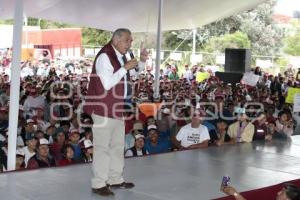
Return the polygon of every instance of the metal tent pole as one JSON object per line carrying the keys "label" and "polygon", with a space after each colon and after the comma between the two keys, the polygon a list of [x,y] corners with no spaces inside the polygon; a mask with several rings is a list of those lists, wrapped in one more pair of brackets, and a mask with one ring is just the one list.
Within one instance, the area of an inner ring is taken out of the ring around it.
{"label": "metal tent pole", "polygon": [[158,16],[157,33],[156,56],[155,73],[154,93],[154,97],[157,98],[159,97],[159,87],[160,83],[159,79],[160,75],[160,67],[161,61],[160,57],[161,45],[161,22],[162,12],[163,4],[163,0],[158,0]]}
{"label": "metal tent pole", "polygon": [[9,118],[8,141],[8,156],[7,163],[9,171],[15,170],[16,158],[16,151],[17,133],[18,123],[19,107],[20,85],[20,70],[21,62],[20,64],[21,56],[22,37],[23,19],[23,0],[16,0],[15,3],[14,24],[13,33],[13,53],[11,69],[11,80],[10,89]]}

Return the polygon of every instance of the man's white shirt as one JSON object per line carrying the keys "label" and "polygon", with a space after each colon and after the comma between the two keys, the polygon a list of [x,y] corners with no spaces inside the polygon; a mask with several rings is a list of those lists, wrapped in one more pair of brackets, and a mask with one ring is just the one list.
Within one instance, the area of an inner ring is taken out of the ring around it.
{"label": "man's white shirt", "polygon": [[176,137],[177,140],[181,142],[181,146],[186,147],[188,147],[194,144],[198,144],[210,139],[210,136],[208,130],[206,126],[200,124],[198,128],[193,128],[191,127],[191,123],[189,123],[181,128]]}
{"label": "man's white shirt", "polygon": [[[121,64],[121,68],[114,73],[114,69],[111,63],[107,54],[105,53],[101,53],[97,59],[96,64],[96,72],[98,76],[99,76],[105,90],[109,90],[120,82],[120,81],[124,76],[124,98],[126,98],[127,94],[127,81],[128,81],[126,76],[127,70],[122,66],[124,66],[123,55],[119,52],[113,47],[116,53],[118,60]],[[140,62],[138,64],[138,72],[137,72],[133,69],[129,71],[130,75],[131,76],[135,76],[137,75],[144,70],[145,64],[146,63]]]}
{"label": "man's white shirt", "polygon": [[35,152],[32,153],[29,151],[27,146],[23,147],[22,149],[25,155],[25,161],[24,159],[25,165],[25,167],[27,167],[29,159],[35,155]]}

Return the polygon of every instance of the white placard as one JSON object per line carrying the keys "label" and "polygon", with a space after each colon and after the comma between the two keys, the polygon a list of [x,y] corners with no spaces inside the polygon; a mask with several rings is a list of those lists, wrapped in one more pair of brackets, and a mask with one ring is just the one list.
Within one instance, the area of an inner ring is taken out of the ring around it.
{"label": "white placard", "polygon": [[271,60],[266,60],[256,59],[256,66],[258,66],[262,68],[268,68],[273,66],[273,64]]}
{"label": "white placard", "polygon": [[182,53],[171,53],[170,55],[170,59],[177,61],[181,61],[182,57]]}
{"label": "white placard", "polygon": [[191,55],[190,58],[191,63],[195,63],[194,64],[202,62],[203,58],[202,54],[194,54],[196,55]]}
{"label": "white placard", "polygon": [[224,65],[225,63],[225,55],[220,55],[222,56],[216,56],[216,64],[219,64]]}
{"label": "white placard", "polygon": [[300,94],[296,94],[294,97],[294,102],[293,111],[296,112],[300,112]]}
{"label": "white placard", "polygon": [[293,67],[294,68],[298,68],[299,65],[300,67],[300,58],[295,56],[290,56],[289,58],[289,62]]}
{"label": "white placard", "polygon": [[[152,53],[152,59],[156,59],[156,51],[152,51],[151,55]],[[163,60],[164,58],[164,52],[160,52],[160,59]]]}
{"label": "white placard", "polygon": [[260,76],[254,74],[249,72],[246,72],[243,77],[241,81],[243,85],[244,84],[251,86],[256,86],[256,85],[259,80]]}
{"label": "white placard", "polygon": [[93,48],[85,48],[84,51],[85,56],[95,56],[95,53]]}

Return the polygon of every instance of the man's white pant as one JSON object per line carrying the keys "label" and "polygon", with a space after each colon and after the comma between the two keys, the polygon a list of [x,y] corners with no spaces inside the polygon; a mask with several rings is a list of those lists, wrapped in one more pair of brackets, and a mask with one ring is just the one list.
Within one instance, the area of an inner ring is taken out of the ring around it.
{"label": "man's white pant", "polygon": [[93,173],[92,184],[92,188],[100,188],[106,186],[106,184],[119,184],[124,182],[123,176],[124,162],[124,138],[125,124],[123,120],[114,119],[100,116],[92,114],[92,118],[94,122],[93,131],[93,146],[94,150],[93,157],[92,169]]}

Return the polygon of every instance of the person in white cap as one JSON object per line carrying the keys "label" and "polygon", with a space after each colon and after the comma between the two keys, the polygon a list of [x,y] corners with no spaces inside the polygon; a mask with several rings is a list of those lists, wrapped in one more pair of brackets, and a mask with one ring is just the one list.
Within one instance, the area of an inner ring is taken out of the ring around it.
{"label": "person in white cap", "polygon": [[44,138],[40,139],[38,144],[37,146],[37,150],[36,155],[29,159],[27,168],[30,169],[35,169],[40,168],[51,167],[56,166],[55,160],[53,158],[49,153],[49,149],[48,144],[49,146],[49,142],[47,139]]}
{"label": "person in white cap", "polygon": [[132,131],[128,134],[125,135],[125,150],[127,150],[133,147],[135,143],[135,136],[138,134],[143,134],[144,129],[143,127],[143,123],[140,121],[135,121],[133,125]]}
{"label": "person in white cap", "polygon": [[144,146],[145,144],[145,137],[143,135],[139,134],[135,135],[135,142],[134,146],[126,151],[125,156],[126,157],[139,156],[143,156],[149,154],[145,148]]}
{"label": "person in white cap", "polygon": [[82,152],[83,152],[82,156],[83,160],[85,163],[90,162],[94,161],[93,160],[93,145],[91,140],[87,139],[83,141],[83,148]]}
{"label": "person in white cap", "polygon": [[157,123],[157,127],[161,137],[168,139],[170,139],[169,138],[171,134],[171,126],[176,122],[172,120],[171,112],[169,108],[165,107],[161,108],[161,116],[159,116],[156,122]]}
{"label": "person in white cap", "polygon": [[26,146],[22,148],[23,153],[24,151],[25,157],[25,167],[27,167],[28,162],[30,158],[34,156],[35,154],[37,143],[37,141],[34,135],[34,133],[30,133],[32,134],[26,134],[25,140]]}
{"label": "person in white cap", "polygon": [[24,163],[25,157],[25,152],[24,154],[23,149],[17,149],[16,154],[16,170],[20,170],[25,169],[25,161]]}
{"label": "person in white cap", "polygon": [[147,140],[146,138],[145,144],[145,148],[149,153],[150,154],[162,153],[167,152],[169,151],[170,143],[168,140],[161,138],[159,138],[159,133],[156,125],[151,125],[146,129],[148,129]]}

